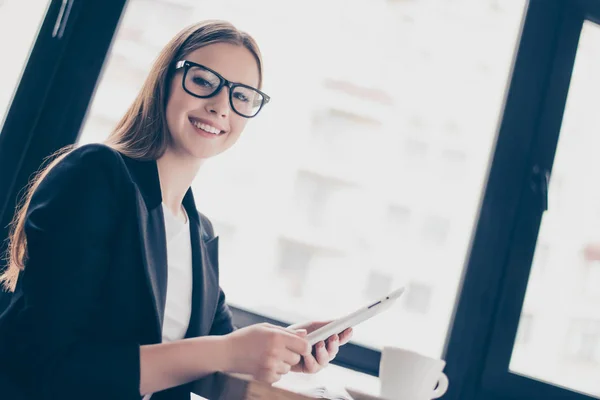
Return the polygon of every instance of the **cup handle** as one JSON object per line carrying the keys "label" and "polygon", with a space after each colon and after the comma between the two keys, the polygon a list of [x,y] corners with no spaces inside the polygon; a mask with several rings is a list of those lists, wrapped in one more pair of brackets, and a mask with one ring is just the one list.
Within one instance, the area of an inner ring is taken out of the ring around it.
{"label": "cup handle", "polygon": [[439,379],[437,388],[433,391],[433,395],[432,399],[436,399],[444,395],[448,389],[449,383],[447,376],[446,376],[442,371]]}

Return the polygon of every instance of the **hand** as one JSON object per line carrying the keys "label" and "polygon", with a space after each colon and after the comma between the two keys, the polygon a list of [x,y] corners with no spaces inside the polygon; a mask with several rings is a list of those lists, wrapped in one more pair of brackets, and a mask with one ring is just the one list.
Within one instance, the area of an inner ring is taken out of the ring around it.
{"label": "hand", "polygon": [[304,338],[306,330],[292,330],[265,323],[250,326],[236,331],[226,336],[227,356],[226,368],[225,372],[233,372],[251,375],[255,380],[271,383],[279,381],[281,377],[290,371],[292,366],[298,364],[301,360],[301,356],[311,356],[311,347]]}
{"label": "hand", "polygon": [[[303,355],[302,360],[291,368],[292,372],[315,373],[328,365],[330,361],[334,359],[338,352],[340,346],[345,344],[350,341],[353,333],[352,327],[339,334],[334,334],[324,341],[319,342],[314,345],[312,353],[307,355]],[[305,329],[309,333],[329,323],[330,321],[324,322],[312,322],[293,325],[287,328],[299,330]]]}

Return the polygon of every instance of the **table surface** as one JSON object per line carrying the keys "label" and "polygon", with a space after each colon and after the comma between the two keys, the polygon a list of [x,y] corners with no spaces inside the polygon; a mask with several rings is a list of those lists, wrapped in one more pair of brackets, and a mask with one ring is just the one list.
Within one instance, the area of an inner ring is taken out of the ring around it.
{"label": "table surface", "polygon": [[[328,390],[339,393],[347,393],[344,388],[348,387],[357,389],[362,392],[376,396],[379,392],[379,381],[377,377],[361,373],[345,368],[334,365],[331,365],[316,374],[311,374],[289,373],[283,377],[281,381],[275,384],[274,386],[289,390],[295,392],[304,392],[319,387],[326,387]],[[192,393],[191,400],[199,400],[204,398]]]}

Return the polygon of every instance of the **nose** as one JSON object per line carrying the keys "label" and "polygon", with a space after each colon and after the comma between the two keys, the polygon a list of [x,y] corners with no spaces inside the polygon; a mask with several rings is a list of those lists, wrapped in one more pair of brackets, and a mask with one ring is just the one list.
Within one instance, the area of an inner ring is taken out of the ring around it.
{"label": "nose", "polygon": [[227,117],[230,111],[228,87],[224,86],[216,95],[207,99],[205,107],[207,112],[208,112],[219,117]]}

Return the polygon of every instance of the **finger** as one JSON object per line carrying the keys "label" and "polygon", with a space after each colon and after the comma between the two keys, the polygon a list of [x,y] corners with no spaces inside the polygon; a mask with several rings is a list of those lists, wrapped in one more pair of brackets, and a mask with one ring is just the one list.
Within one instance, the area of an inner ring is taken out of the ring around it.
{"label": "finger", "polygon": [[291,369],[291,365],[283,361],[279,363],[275,371],[279,376],[281,376],[287,374]]}
{"label": "finger", "polygon": [[287,327],[286,329],[290,330],[305,329],[310,324],[306,322],[301,322],[303,323],[299,323],[293,324]]}
{"label": "finger", "polygon": [[298,335],[307,334],[307,330],[304,328],[297,328],[293,326],[294,325],[288,327],[284,327],[273,325],[272,328],[284,332]]}
{"label": "finger", "polygon": [[306,372],[305,369],[303,359],[303,357],[302,356],[300,362],[295,365],[292,366],[291,369],[292,372]]}
{"label": "finger", "polygon": [[305,335],[302,333],[307,331],[304,329],[298,330],[295,332],[283,327],[274,325],[270,325],[271,328],[280,333],[284,336],[285,340],[285,347],[290,350],[302,355],[309,354],[311,350],[310,346],[303,336]]}
{"label": "finger", "polygon": [[293,332],[298,336],[302,337],[302,338],[306,337],[308,333],[306,329],[298,329]]}
{"label": "finger", "polygon": [[353,335],[353,330],[352,328],[348,328],[339,335],[339,344],[342,345],[343,345],[349,342],[351,339]]}
{"label": "finger", "polygon": [[315,347],[315,358],[318,363],[321,367],[327,366],[330,360],[329,354],[327,350],[326,346],[324,342],[319,342]]}
{"label": "finger", "polygon": [[288,350],[286,350],[282,357],[282,361],[292,366],[296,365],[301,362],[302,356],[292,351]]}
{"label": "finger", "polygon": [[261,369],[254,377],[254,379],[261,382],[265,382],[271,384],[277,382],[281,379],[281,375],[278,374],[269,369]]}
{"label": "finger", "polygon": [[311,347],[306,339],[297,335],[288,332],[286,336],[286,348],[298,354],[303,355],[309,355],[311,352]]}
{"label": "finger", "polygon": [[297,329],[305,329],[310,332],[311,332],[324,326],[328,324],[333,321],[314,321],[312,322],[305,322],[291,325],[286,328],[289,329],[293,330]]}
{"label": "finger", "polygon": [[336,335],[334,335],[328,339],[327,344],[328,361],[330,361],[335,358],[335,357],[338,353],[339,349],[339,337]]}
{"label": "finger", "polygon": [[303,357],[302,361],[304,365],[304,367],[303,371],[306,373],[314,373],[319,371],[320,370],[320,366],[315,358],[312,354],[311,355],[305,356]]}
{"label": "finger", "polygon": [[302,328],[295,329],[289,328],[291,327],[286,328],[278,326],[273,326],[279,331],[284,332],[287,334],[289,334],[301,337],[301,338],[305,338],[306,337],[308,333],[306,329]]}

